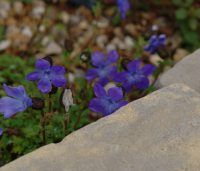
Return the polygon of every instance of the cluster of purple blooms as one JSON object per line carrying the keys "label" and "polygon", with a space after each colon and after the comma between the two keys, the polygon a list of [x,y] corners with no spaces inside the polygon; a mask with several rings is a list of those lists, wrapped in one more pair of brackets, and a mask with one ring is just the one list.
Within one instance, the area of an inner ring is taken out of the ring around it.
{"label": "cluster of purple blooms", "polygon": [[[34,81],[38,81],[38,89],[43,93],[50,93],[52,89],[52,85],[56,87],[65,87],[66,85],[66,79],[64,76],[65,72],[65,68],[61,66],[52,66],[49,61],[48,61],[44,59],[40,59],[36,61],[36,65],[35,66],[37,70],[27,75],[27,80]],[[7,119],[11,117],[16,114],[16,113],[25,111],[27,108],[32,106],[33,104],[32,100],[27,94],[24,87],[23,86],[13,87],[8,86],[4,83],[3,87],[5,91],[8,96],[0,98],[0,113],[3,113],[5,119]],[[3,132],[3,130],[1,127],[0,130],[0,136]]]}
{"label": "cluster of purple blooms", "polygon": [[[96,80],[96,83],[94,87],[94,92],[97,97],[92,99],[89,105],[90,109],[95,112],[100,113],[104,116],[107,116],[128,103],[127,101],[123,100],[123,92],[122,87],[126,93],[131,91],[134,88],[141,90],[148,88],[149,84],[148,76],[152,74],[156,69],[154,65],[150,64],[143,66],[141,60],[134,60],[128,63],[125,71],[119,72],[117,69],[117,63],[119,56],[116,50],[112,50],[106,56],[100,52],[94,52],[91,57],[93,68],[89,69],[86,74],[86,79],[90,81],[92,80]],[[65,68],[61,66],[52,66],[51,62],[45,59],[38,59],[35,65],[36,71],[33,72],[27,75],[26,79],[30,81],[37,81],[38,89],[43,93],[51,93],[53,87],[59,88],[60,87],[65,87],[67,82],[65,76]],[[13,87],[8,86],[4,83],[3,87],[8,96],[0,98],[0,113],[4,113],[3,114],[6,119],[11,117],[18,112],[23,112],[29,107],[31,107],[33,103],[31,98],[27,94],[23,86]],[[158,36],[154,35],[150,38],[149,43],[143,48],[147,51],[152,54],[156,52],[158,48],[164,46],[166,43],[166,36],[162,34]],[[118,5],[121,11],[122,17],[123,18],[128,8],[128,1],[117,0]],[[105,91],[104,86],[111,81],[114,81],[121,84],[122,88],[116,87],[111,88]],[[0,127],[0,136],[3,132],[3,129]]]}
{"label": "cluster of purple blooms", "polygon": [[[94,87],[94,92],[97,98],[92,99],[89,106],[92,111],[100,113],[104,116],[106,116],[112,113],[121,107],[127,104],[127,102],[123,100],[123,94],[122,87],[126,92],[131,91],[134,87],[139,90],[143,90],[149,87],[149,81],[148,76],[152,74],[156,69],[154,65],[148,64],[142,67],[142,62],[139,60],[134,60],[127,64],[127,71],[118,72],[116,65],[117,61],[119,57],[118,52],[114,50],[109,52],[107,57],[100,52],[96,52],[92,54],[91,58],[94,68],[88,70],[86,74],[87,80],[96,80],[96,83]],[[121,84],[122,88],[116,87],[108,89],[107,93],[104,89],[104,86],[110,81],[114,81]]]}

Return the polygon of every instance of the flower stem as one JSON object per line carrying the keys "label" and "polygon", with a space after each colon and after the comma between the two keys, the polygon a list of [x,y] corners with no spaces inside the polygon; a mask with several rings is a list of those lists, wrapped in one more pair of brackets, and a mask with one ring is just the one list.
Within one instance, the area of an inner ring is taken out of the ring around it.
{"label": "flower stem", "polygon": [[70,118],[69,112],[68,114],[67,112],[64,116],[64,134],[65,136],[69,134],[67,133],[69,133],[67,129],[69,124]]}
{"label": "flower stem", "polygon": [[46,125],[46,119],[44,111],[42,109],[41,114],[42,118],[41,121],[42,133],[42,137],[43,145],[46,145],[46,129],[45,131],[46,127],[45,129]]}
{"label": "flower stem", "polygon": [[80,112],[77,119],[76,123],[74,125],[74,130],[76,130],[79,123],[81,119],[82,113]]}
{"label": "flower stem", "polygon": [[52,107],[51,94],[49,94],[49,100],[48,98],[49,108],[49,113],[53,112],[52,111]]}

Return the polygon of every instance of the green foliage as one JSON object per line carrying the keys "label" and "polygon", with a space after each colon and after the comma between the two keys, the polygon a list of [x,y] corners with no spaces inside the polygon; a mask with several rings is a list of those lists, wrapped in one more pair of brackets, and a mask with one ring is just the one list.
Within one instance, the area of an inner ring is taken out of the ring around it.
{"label": "green foliage", "polygon": [[177,22],[177,25],[179,28],[184,41],[184,44],[189,48],[187,49],[193,50],[199,47],[200,46],[198,34],[199,25],[200,13],[200,8],[193,6],[194,1],[192,0],[172,0],[173,4],[177,7],[177,9],[175,13]]}
{"label": "green foliage", "polygon": [[179,8],[176,12],[176,18],[179,20],[186,19],[188,14],[187,15],[187,10],[184,8]]}

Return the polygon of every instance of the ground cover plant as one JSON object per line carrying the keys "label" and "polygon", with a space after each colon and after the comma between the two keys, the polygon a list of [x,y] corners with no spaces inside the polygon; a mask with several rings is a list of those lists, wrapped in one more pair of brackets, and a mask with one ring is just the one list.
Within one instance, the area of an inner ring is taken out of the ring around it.
{"label": "ground cover plant", "polygon": [[199,3],[191,0],[179,1],[181,0],[161,1],[108,0],[83,0],[55,1],[47,0],[43,1],[21,0],[17,1],[5,0],[0,2],[0,82],[1,86],[0,93],[0,166],[5,164],[46,144],[60,142],[64,137],[88,124],[96,121],[102,117],[106,117],[130,102],[138,99],[154,91],[157,78],[160,74],[174,65],[191,51],[199,47]]}

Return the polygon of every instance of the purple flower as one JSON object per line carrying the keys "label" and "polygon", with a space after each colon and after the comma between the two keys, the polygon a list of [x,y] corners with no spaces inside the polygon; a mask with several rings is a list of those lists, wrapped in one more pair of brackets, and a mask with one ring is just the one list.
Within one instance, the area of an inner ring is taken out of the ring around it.
{"label": "purple flower", "polygon": [[129,0],[116,0],[116,1],[118,8],[119,11],[122,19],[125,19],[127,13],[130,8],[130,5]]}
{"label": "purple flower", "polygon": [[154,65],[150,64],[148,64],[143,67],[141,67],[142,62],[139,60],[134,60],[129,63],[128,63],[127,67],[127,71],[124,71],[120,73],[117,73],[114,80],[117,82],[122,83],[122,87],[128,92],[134,87],[135,87],[139,90],[142,90],[148,88],[149,84],[149,81],[148,76],[154,72],[156,68]]}
{"label": "purple flower", "polygon": [[144,48],[145,50],[152,54],[156,53],[157,49],[160,47],[165,46],[166,42],[166,35],[162,34],[158,36],[156,35],[151,36],[148,43]]}
{"label": "purple flower", "polygon": [[113,77],[115,73],[116,71],[117,73],[117,68],[118,67],[114,66],[117,61],[119,57],[117,51],[113,50],[108,53],[108,57],[105,57],[103,53],[99,52],[97,52],[93,53],[91,57],[92,61],[92,63],[95,68],[89,69],[86,74],[86,79],[88,80],[92,80],[96,78],[98,78],[98,83],[102,85],[103,86],[109,82]]}
{"label": "purple flower", "polygon": [[0,137],[3,133],[3,130],[4,129],[0,128]]}
{"label": "purple flower", "polygon": [[31,73],[27,75],[26,79],[30,81],[38,81],[38,89],[43,93],[47,93],[51,92],[52,88],[52,84],[56,87],[64,87],[66,84],[66,79],[64,76],[65,72],[65,68],[61,66],[51,66],[51,65],[48,60],[42,59],[37,60],[37,61],[35,66],[37,70],[36,71]]}
{"label": "purple flower", "polygon": [[[8,86],[5,84],[4,83],[3,87],[8,96],[0,98],[0,113],[2,113],[4,114],[4,118],[9,118],[11,117],[18,112],[22,112],[26,110],[28,107],[32,106],[32,102],[31,98],[28,97],[25,90],[23,86],[13,87]],[[11,97],[8,97],[9,96]]]}
{"label": "purple flower", "polygon": [[89,108],[93,111],[99,113],[100,113],[104,116],[106,116],[112,113],[121,107],[127,104],[128,102],[124,100],[122,100],[123,96],[123,93],[121,88],[115,87],[111,88],[106,92],[102,86],[98,84],[95,84],[94,88],[94,92],[96,96],[96,98],[94,98],[90,101]]}

